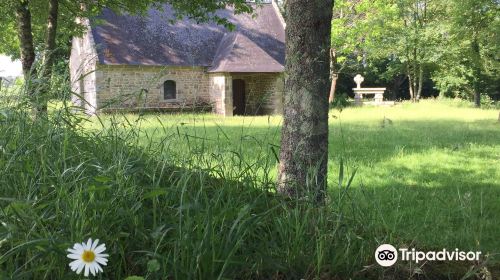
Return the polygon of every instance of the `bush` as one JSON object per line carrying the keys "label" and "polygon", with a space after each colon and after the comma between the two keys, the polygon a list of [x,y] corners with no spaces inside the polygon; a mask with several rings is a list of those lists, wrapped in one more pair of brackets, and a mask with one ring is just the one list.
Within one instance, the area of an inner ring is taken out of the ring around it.
{"label": "bush", "polygon": [[498,101],[493,100],[490,96],[486,94],[482,94],[481,97],[481,108],[488,109],[500,109],[500,102]]}
{"label": "bush", "polygon": [[348,95],[345,93],[340,93],[342,94],[337,94],[334,99],[330,104],[330,108],[341,110],[349,106],[350,104]]}

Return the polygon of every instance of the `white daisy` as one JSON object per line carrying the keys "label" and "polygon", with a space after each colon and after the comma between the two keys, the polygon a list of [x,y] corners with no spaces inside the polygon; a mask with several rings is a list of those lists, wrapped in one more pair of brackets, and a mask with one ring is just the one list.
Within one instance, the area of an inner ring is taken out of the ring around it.
{"label": "white daisy", "polygon": [[103,272],[101,265],[105,266],[107,264],[107,260],[108,254],[102,254],[106,249],[105,244],[98,245],[99,240],[97,238],[93,243],[90,237],[86,243],[75,243],[73,247],[67,250],[70,254],[67,255],[67,257],[74,260],[69,265],[73,271],[79,274],[84,270],[84,276],[87,277],[90,271],[94,277],[98,272]]}

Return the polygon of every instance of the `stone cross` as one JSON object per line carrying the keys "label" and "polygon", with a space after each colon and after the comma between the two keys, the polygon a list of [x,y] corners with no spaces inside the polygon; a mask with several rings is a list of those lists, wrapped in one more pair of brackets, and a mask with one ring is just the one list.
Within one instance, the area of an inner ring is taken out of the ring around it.
{"label": "stone cross", "polygon": [[357,74],[354,78],[355,83],[357,84],[357,88],[361,88],[361,84],[364,80],[363,76],[362,76],[359,74]]}

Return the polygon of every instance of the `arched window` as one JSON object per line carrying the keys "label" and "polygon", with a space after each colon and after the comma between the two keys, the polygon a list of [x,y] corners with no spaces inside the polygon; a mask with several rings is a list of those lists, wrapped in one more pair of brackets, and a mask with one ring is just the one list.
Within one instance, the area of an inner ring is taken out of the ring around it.
{"label": "arched window", "polygon": [[176,82],[172,80],[168,80],[164,82],[163,87],[163,95],[165,100],[174,99],[176,99]]}

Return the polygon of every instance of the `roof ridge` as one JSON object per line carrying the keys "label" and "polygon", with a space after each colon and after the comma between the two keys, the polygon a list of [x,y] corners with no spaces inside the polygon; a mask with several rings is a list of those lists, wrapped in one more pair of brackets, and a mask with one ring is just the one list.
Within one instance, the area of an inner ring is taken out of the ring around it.
{"label": "roof ridge", "polygon": [[[227,63],[227,61],[223,58],[230,54],[233,49],[237,39],[240,34],[241,33],[237,31],[234,31],[230,32],[226,32],[221,39],[210,68],[209,69],[210,72],[213,69],[221,67],[225,67]],[[223,44],[225,40],[232,40],[231,44],[226,46]],[[215,65],[218,60],[219,64],[222,60],[222,63],[219,65]],[[225,56],[222,52],[223,52],[226,51],[226,52]],[[227,35],[227,37],[232,36],[231,38],[226,38]]]}

